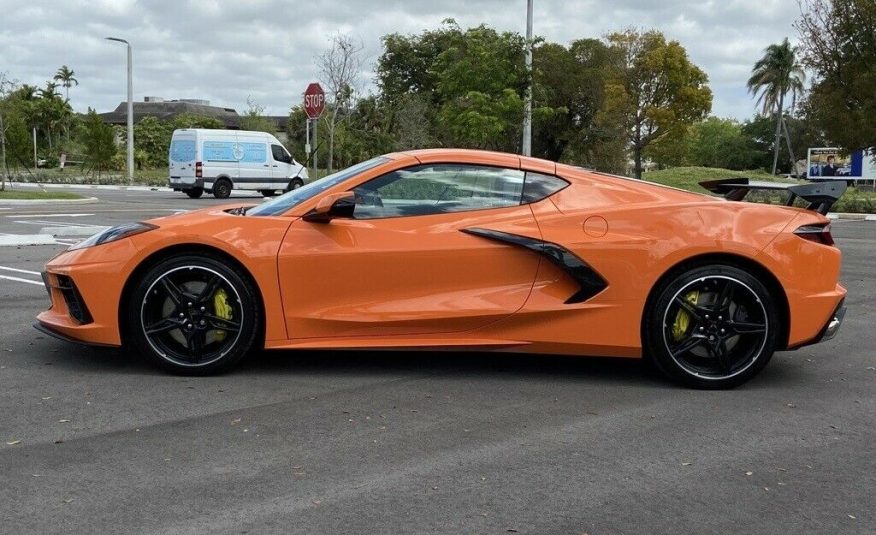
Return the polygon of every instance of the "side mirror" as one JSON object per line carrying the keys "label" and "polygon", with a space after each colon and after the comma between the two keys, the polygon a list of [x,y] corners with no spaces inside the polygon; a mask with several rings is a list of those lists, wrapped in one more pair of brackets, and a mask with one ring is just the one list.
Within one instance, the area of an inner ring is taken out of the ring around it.
{"label": "side mirror", "polygon": [[328,223],[331,219],[338,218],[352,218],[355,207],[355,194],[351,191],[330,194],[323,197],[312,210],[303,216],[304,221],[319,223]]}

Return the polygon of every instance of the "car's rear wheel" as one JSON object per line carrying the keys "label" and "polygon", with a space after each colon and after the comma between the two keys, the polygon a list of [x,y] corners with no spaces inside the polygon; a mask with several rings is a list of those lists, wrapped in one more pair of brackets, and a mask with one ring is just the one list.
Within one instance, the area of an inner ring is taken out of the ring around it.
{"label": "car's rear wheel", "polygon": [[229,197],[232,189],[232,185],[230,181],[224,178],[220,178],[214,183],[213,188],[213,194],[215,198],[224,199]]}
{"label": "car's rear wheel", "polygon": [[243,358],[254,346],[262,319],[256,289],[246,274],[216,257],[201,255],[178,255],[166,259],[149,269],[132,293],[127,320],[131,340],[142,354],[163,368],[174,373],[190,375],[202,375],[226,370]]}
{"label": "car's rear wheel", "polygon": [[690,386],[701,388],[730,388],[743,383],[761,371],[768,363],[778,345],[781,321],[777,309],[777,303],[767,287],[756,277],[742,269],[726,265],[707,265],[686,270],[668,278],[657,290],[644,319],[643,330],[646,355],[670,378]]}
{"label": "car's rear wheel", "polygon": [[193,189],[189,189],[185,190],[185,193],[191,198],[196,199],[201,197],[204,191],[203,188],[191,188]]}

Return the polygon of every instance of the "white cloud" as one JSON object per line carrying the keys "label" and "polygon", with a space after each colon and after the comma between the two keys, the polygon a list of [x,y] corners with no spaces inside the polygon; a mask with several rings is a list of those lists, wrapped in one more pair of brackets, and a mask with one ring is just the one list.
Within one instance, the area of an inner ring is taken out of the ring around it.
{"label": "white cloud", "polygon": [[[106,35],[126,38],[133,44],[135,99],[150,95],[168,98],[207,98],[214,104],[243,110],[250,94],[272,114],[285,114],[311,80],[319,76],[315,61],[336,33],[349,33],[362,40],[370,64],[380,55],[380,36],[391,32],[414,33],[437,27],[444,18],[454,17],[463,28],[485,23],[498,29],[524,32],[526,0],[389,0],[382,2],[358,0],[307,3],[278,0],[218,1],[173,0],[23,1],[0,0],[0,70],[21,81],[42,86],[63,63],[74,69],[80,85],[70,90],[73,107],[83,112],[89,105],[103,112],[114,108],[126,96],[124,46],[102,40]],[[799,11],[793,0],[614,0],[535,0],[534,32],[550,41],[565,43],[630,27],[658,29],[687,48],[690,58],[708,73],[714,94],[714,114],[746,118],[754,112],[754,101],[746,94],[745,79],[765,46],[796,34],[791,26]],[[370,88],[372,73],[363,82]]]}

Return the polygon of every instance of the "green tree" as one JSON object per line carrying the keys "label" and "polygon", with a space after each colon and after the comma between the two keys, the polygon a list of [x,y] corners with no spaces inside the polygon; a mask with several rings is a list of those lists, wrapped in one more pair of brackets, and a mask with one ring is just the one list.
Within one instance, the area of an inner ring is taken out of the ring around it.
{"label": "green tree", "polygon": [[786,94],[791,93],[792,102],[796,102],[797,97],[803,93],[805,74],[796,57],[796,47],[792,47],[786,37],[782,43],[769,45],[764,51],[763,57],[756,62],[752,70],[751,76],[747,82],[747,86],[750,92],[759,95],[757,103],[762,104],[763,114],[775,113],[775,132],[774,155],[772,173],[776,173],[778,161],[780,140],[783,130],[790,149],[790,139],[784,119],[784,106]]}
{"label": "green tree", "polygon": [[801,0],[802,15],[796,24],[802,43],[802,58],[806,66],[812,69],[816,76],[806,104],[807,116],[812,118],[832,142],[848,149],[864,148],[876,144],[876,32],[876,3],[872,0]]}
{"label": "green tree", "polygon": [[69,101],[69,88],[75,85],[79,85],[78,81],[75,77],[75,72],[66,65],[62,65],[58,70],[53,79],[61,84],[65,89],[65,100]]}
{"label": "green tree", "polygon": [[574,41],[569,47],[554,43],[541,43],[534,49],[533,58],[534,100],[542,105],[554,109],[556,113],[535,118],[533,125],[533,155],[553,160],[568,162],[609,171],[623,171],[624,150],[623,144],[615,142],[596,123],[596,117],[603,103],[605,82],[612,66],[609,47],[598,39],[582,39]]}
{"label": "green tree", "polygon": [[711,109],[712,95],[706,74],[690,61],[684,48],[676,41],[667,42],[662,33],[655,31],[640,33],[634,30],[609,35],[607,40],[612,52],[613,68],[605,87],[605,97],[596,122],[606,130],[617,129],[617,135],[625,137],[633,156],[635,177],[641,178],[643,154],[653,142],[668,143],[671,139],[686,136],[688,126],[704,118]]}
{"label": "green tree", "polygon": [[277,129],[274,123],[264,115],[265,107],[257,103],[252,96],[248,96],[247,101],[248,109],[241,118],[240,123],[241,130],[260,131],[274,134]]}
{"label": "green tree", "polygon": [[709,117],[705,121],[695,124],[691,129],[688,157],[690,163],[697,166],[744,170],[750,169],[756,165],[757,157],[757,150],[753,143],[752,139],[745,135],[742,125],[733,119],[724,119],[716,117]]}
{"label": "green tree", "polygon": [[189,128],[220,129],[225,128],[224,122],[214,117],[192,113],[182,113],[171,120],[170,123],[174,129]]}
{"label": "green tree", "polygon": [[83,126],[84,142],[86,158],[86,163],[91,169],[97,171],[98,175],[109,167],[117,150],[114,132],[111,126],[105,124],[93,109],[89,108]]}

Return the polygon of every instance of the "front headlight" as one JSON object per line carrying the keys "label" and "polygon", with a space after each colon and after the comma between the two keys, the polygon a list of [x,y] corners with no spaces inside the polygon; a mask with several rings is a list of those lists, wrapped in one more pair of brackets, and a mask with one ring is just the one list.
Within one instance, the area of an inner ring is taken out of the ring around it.
{"label": "front headlight", "polygon": [[94,246],[114,241],[159,228],[152,224],[141,222],[135,223],[128,223],[116,226],[103,230],[92,236],[72,246],[67,250],[75,250]]}

